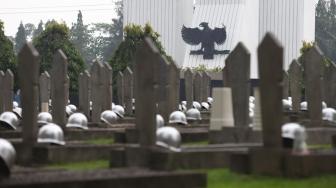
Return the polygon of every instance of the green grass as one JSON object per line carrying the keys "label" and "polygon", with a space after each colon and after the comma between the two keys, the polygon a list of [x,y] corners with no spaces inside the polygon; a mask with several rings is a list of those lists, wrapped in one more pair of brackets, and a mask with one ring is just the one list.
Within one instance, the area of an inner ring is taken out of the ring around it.
{"label": "green grass", "polygon": [[324,145],[309,145],[308,148],[311,149],[332,149],[332,145],[330,144],[326,144]]}
{"label": "green grass", "polygon": [[101,160],[97,161],[91,161],[85,162],[71,163],[53,164],[45,167],[45,168],[50,169],[61,169],[77,171],[87,170],[91,170],[108,168],[109,166],[109,161],[105,160]]}
{"label": "green grass", "polygon": [[99,145],[107,145],[114,144],[114,139],[112,138],[106,138],[102,139],[97,139],[87,140],[84,142],[88,144]]}
{"label": "green grass", "polygon": [[283,178],[265,177],[245,175],[240,175],[229,172],[229,170],[225,169],[218,170],[211,170],[207,171],[208,173],[208,188],[336,188],[336,175],[309,178],[305,179],[293,179]]}

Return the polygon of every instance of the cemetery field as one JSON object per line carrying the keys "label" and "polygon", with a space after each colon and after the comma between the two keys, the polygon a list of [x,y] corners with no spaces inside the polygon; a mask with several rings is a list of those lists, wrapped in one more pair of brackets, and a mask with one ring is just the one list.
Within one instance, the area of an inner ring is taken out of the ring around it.
{"label": "cemetery field", "polygon": [[[280,178],[260,176],[247,175],[243,175],[232,173],[227,169],[215,169],[213,170],[202,170],[202,172],[207,172],[208,176],[208,188],[271,188],[308,188],[332,188],[336,187],[336,175],[331,175],[319,177],[307,178],[300,179]],[[109,161],[105,160],[101,160],[97,161],[93,161],[74,163],[54,164],[44,167],[50,169],[63,169],[75,171],[105,169],[109,168]]]}
{"label": "cemetery field", "polygon": [[336,187],[336,175],[331,175],[327,176],[317,177],[302,179],[276,178],[272,177],[265,177],[249,175],[240,175],[229,172],[229,170],[225,169],[221,169],[219,170],[211,170],[207,171],[208,173],[208,188],[309,188],[331,188]]}

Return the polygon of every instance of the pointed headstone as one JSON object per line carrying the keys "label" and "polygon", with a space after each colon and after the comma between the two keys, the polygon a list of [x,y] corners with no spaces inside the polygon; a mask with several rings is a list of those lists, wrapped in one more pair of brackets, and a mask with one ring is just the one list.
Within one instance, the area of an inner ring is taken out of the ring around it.
{"label": "pointed headstone", "polygon": [[104,80],[104,87],[103,85],[104,91],[104,95],[103,110],[111,110],[112,108],[112,74],[112,69],[108,62],[104,62],[103,64],[104,66],[102,71],[104,74],[104,76],[102,77]]}
{"label": "pointed headstone", "polygon": [[302,74],[303,74],[301,65],[299,63],[297,60],[293,60],[290,66],[288,71],[289,73],[290,91],[292,100],[292,111],[295,112],[299,112],[302,95],[301,89],[302,81]]}
{"label": "pointed headstone", "polygon": [[230,54],[226,60],[226,64],[225,66],[227,70],[227,85],[231,88],[232,94],[233,106],[234,118],[235,126],[240,127],[248,127],[249,123],[249,105],[250,83],[250,53],[243,43],[239,43],[235,48]]}
{"label": "pointed headstone", "polygon": [[289,95],[289,76],[287,72],[285,71],[283,71],[283,99],[288,99]]}
{"label": "pointed headstone", "polygon": [[282,148],[281,129],[283,122],[283,117],[282,96],[283,92],[282,88],[283,74],[283,48],[271,33],[267,33],[258,48],[258,62],[260,85],[261,109],[262,123],[262,127],[263,143],[265,148]]}
{"label": "pointed headstone", "polygon": [[135,95],[136,99],[136,126],[139,130],[139,136],[140,146],[147,147],[154,146],[156,142],[156,106],[155,89],[158,85],[158,72],[159,67],[157,62],[159,61],[159,52],[157,48],[153,42],[150,38],[145,38],[137,49],[135,57],[135,68],[136,74],[135,81],[136,91]]}
{"label": "pointed headstone", "polygon": [[[168,80],[169,84],[169,88],[168,93],[169,93],[168,98],[168,103],[167,107],[168,111],[169,114],[177,110],[178,109],[179,101],[179,97],[180,79],[180,72],[178,68],[174,62],[170,62],[168,66],[168,75],[169,79]],[[165,119],[166,121],[170,118],[167,117],[167,119]]]}
{"label": "pointed headstone", "polygon": [[192,104],[194,100],[193,87],[194,75],[193,71],[189,68],[184,72],[185,86],[185,92],[187,104],[187,109],[193,108],[192,107],[193,104]]}
{"label": "pointed headstone", "polygon": [[196,72],[194,78],[194,88],[193,86],[194,90],[194,101],[201,102],[202,102],[202,74],[200,72]]}
{"label": "pointed headstone", "polygon": [[229,87],[228,84],[228,68],[226,67],[225,66],[222,70],[223,87]]}
{"label": "pointed headstone", "polygon": [[40,75],[39,81],[40,85],[39,84],[40,98],[40,111],[43,112],[49,112],[49,108],[50,90],[50,76],[48,72],[46,71]]}
{"label": "pointed headstone", "polygon": [[91,119],[90,114],[90,97],[89,93],[90,89],[90,78],[91,78],[90,74],[87,70],[80,74],[79,81],[79,110],[85,114],[88,119]]}
{"label": "pointed headstone", "polygon": [[201,102],[206,102],[208,97],[210,96],[210,86],[211,78],[209,74],[205,71],[203,71],[202,74],[202,89],[201,93],[202,91],[201,97],[202,95]]}
{"label": "pointed headstone", "polygon": [[[5,91],[1,90],[0,93],[0,114],[4,112],[4,107],[3,109],[4,105],[4,100],[2,96],[3,96],[3,92]],[[5,75],[3,71],[0,71],[0,87],[3,87],[4,85],[4,77]]]}
{"label": "pointed headstone", "polygon": [[261,107],[260,100],[261,102],[260,95],[260,91],[259,87],[256,87],[253,89],[254,93],[255,102],[254,100],[255,107],[254,108],[253,125],[253,130],[262,130],[262,124],[261,111]]}
{"label": "pointed headstone", "polygon": [[133,111],[132,106],[133,108],[132,100],[134,96],[133,95],[133,74],[132,70],[128,67],[124,70],[123,76],[124,88],[124,95],[125,109],[125,113],[129,116],[133,116]]}
{"label": "pointed headstone", "polygon": [[11,70],[7,69],[7,70],[3,79],[3,87],[2,85],[3,93],[3,105],[4,111],[12,111],[13,109],[13,98],[14,80],[14,76]]}
{"label": "pointed headstone", "polygon": [[324,86],[324,101],[327,103],[328,107],[335,108],[336,108],[336,102],[335,98],[336,94],[336,66],[334,62],[330,62],[330,64],[326,66],[324,66],[324,74],[323,78]]}
{"label": "pointed headstone", "polygon": [[100,122],[100,116],[103,110],[103,96],[104,98],[103,92],[104,94],[103,85],[103,80],[102,75],[103,75],[102,71],[104,67],[105,66],[101,63],[97,61],[95,61],[92,66],[91,69],[91,93],[92,109],[92,113],[91,118],[92,122],[96,123]]}
{"label": "pointed headstone", "polygon": [[322,91],[321,86],[322,82],[321,77],[322,79],[322,72],[321,68],[323,64],[323,56],[321,50],[316,46],[312,48],[303,55],[304,76],[305,80],[305,86],[308,105],[308,109],[309,115],[311,122],[311,126],[318,127],[322,125]]}
{"label": "pointed headstone", "polygon": [[65,130],[66,120],[66,116],[65,109],[68,102],[68,80],[69,80],[67,76],[68,61],[66,56],[65,55],[62,51],[63,50],[58,50],[55,54],[53,58],[51,73],[51,90],[52,106],[52,110],[53,122],[57,124],[62,127],[63,130]]}
{"label": "pointed headstone", "polygon": [[32,159],[33,146],[37,141],[37,132],[38,130],[37,125],[37,121],[39,93],[39,70],[40,66],[39,61],[39,55],[38,53],[31,43],[26,43],[18,54],[18,68],[19,86],[21,90],[22,121],[22,135],[24,147],[22,147],[21,155],[22,159],[25,163],[31,163]]}
{"label": "pointed headstone", "polygon": [[118,104],[122,106],[124,106],[124,78],[123,78],[124,76],[122,72],[118,72],[117,77],[117,86],[118,100]]}
{"label": "pointed headstone", "polygon": [[163,120],[168,120],[170,114],[169,103],[171,102],[170,98],[172,86],[172,82],[170,79],[170,63],[167,59],[160,55],[158,61],[158,71],[159,69],[158,76],[158,87],[155,88],[156,97],[156,101],[158,105],[158,114],[163,115],[161,116],[165,119]]}

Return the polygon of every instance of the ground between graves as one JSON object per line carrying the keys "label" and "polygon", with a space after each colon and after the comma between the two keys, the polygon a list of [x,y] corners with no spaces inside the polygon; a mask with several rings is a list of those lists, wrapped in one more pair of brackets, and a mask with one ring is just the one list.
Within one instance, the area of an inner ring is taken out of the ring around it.
{"label": "ground between graves", "polygon": [[[231,172],[227,169],[214,169],[210,170],[200,170],[203,172],[207,172],[208,176],[208,188],[271,188],[308,188],[327,188],[336,187],[336,175],[331,175],[318,177],[299,179],[280,178],[260,176],[235,174]],[[55,164],[47,166],[44,168],[55,169],[78,170],[89,170],[109,168],[109,161],[100,160],[98,161],[89,161],[87,162],[73,163]]]}

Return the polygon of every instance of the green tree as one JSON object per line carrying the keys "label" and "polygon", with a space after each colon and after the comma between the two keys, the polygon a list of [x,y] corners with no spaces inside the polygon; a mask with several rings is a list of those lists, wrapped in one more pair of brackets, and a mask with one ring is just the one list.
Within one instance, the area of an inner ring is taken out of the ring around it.
{"label": "green tree", "polygon": [[83,20],[83,16],[81,11],[79,11],[78,14],[77,18],[77,22],[73,24],[70,31],[71,35],[70,39],[72,43],[73,43],[80,53],[84,58],[86,62],[88,62],[92,60],[88,49],[90,40],[90,34],[87,25],[84,25]]}
{"label": "green tree", "polygon": [[17,71],[17,63],[15,54],[13,44],[10,40],[10,39],[5,36],[4,29],[4,25],[2,21],[0,19],[0,70],[5,71],[8,69],[9,69],[14,73],[15,77],[15,89],[17,89],[17,79],[16,75]]}
{"label": "green tree", "polygon": [[24,25],[25,31],[27,38],[33,39],[31,38],[33,38],[33,34],[36,29],[35,25],[31,23],[28,23]]}
{"label": "green tree", "polygon": [[51,68],[51,64],[55,53],[59,48],[64,52],[68,59],[68,74],[70,78],[70,93],[73,94],[78,91],[78,80],[79,74],[85,70],[85,66],[84,61],[79,52],[75,47],[70,41],[70,33],[68,27],[63,23],[58,23],[54,21],[53,22],[49,22],[44,31],[33,40],[33,42],[37,50],[39,51],[41,59],[41,66],[40,70],[41,72],[45,71],[49,71]]}
{"label": "green tree", "polygon": [[43,24],[42,20],[41,20],[38,25],[37,29],[33,32],[33,38],[37,37],[37,36],[43,32]]}
{"label": "green tree", "polygon": [[90,53],[94,57],[101,60],[102,61],[107,61],[111,59],[116,49],[117,49],[123,38],[123,6],[122,1],[118,0],[120,1],[115,2],[115,10],[117,14],[116,18],[112,19],[112,23],[96,23],[91,25],[90,30],[91,35],[89,47]]}
{"label": "green tree", "polygon": [[167,55],[160,41],[159,40],[160,35],[157,32],[153,31],[152,27],[148,24],[147,24],[143,27],[139,25],[130,24],[132,25],[127,25],[124,30],[124,34],[125,38],[124,39],[120,44],[116,51],[115,51],[114,55],[110,61],[110,63],[113,69],[114,75],[116,75],[116,73],[120,71],[124,71],[128,66],[132,68],[133,67],[134,57],[137,45],[146,37],[151,37],[158,48],[161,54],[166,57],[169,61],[173,61],[171,57]]}
{"label": "green tree", "polygon": [[27,37],[26,32],[26,31],[22,22],[21,22],[18,28],[18,32],[16,33],[15,42],[15,49],[16,53],[18,53],[26,42]]}

